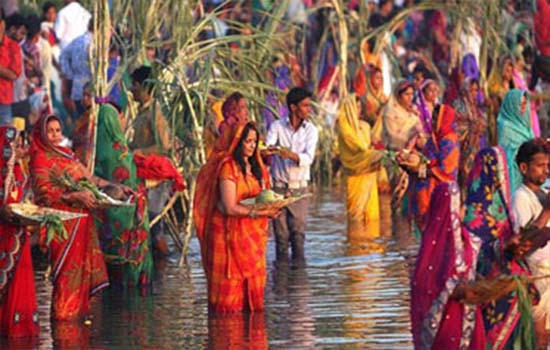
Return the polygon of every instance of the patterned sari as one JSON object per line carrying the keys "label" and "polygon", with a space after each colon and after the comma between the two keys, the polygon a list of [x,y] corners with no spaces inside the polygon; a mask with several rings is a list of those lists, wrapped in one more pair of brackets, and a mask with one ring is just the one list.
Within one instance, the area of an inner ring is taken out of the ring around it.
{"label": "patterned sari", "polygon": [[[22,227],[2,221],[0,225],[0,335],[12,337],[30,337],[39,335],[38,318],[33,267],[31,258],[29,234]],[[0,159],[0,169],[3,173],[0,177],[0,208],[7,204],[20,202],[23,198],[23,192],[26,180],[20,166],[16,163],[15,154],[15,145],[18,133],[15,128],[8,126],[0,126],[0,144],[2,148],[3,155]]]}
{"label": "patterned sari", "polygon": [[[264,306],[264,294],[266,279],[266,253],[268,220],[264,217],[256,218],[227,216],[218,209],[221,200],[219,188],[221,181],[233,181],[236,186],[236,202],[256,196],[261,192],[262,187],[255,177],[243,174],[233,155],[246,124],[242,124],[230,129],[232,142],[228,150],[212,154],[197,176],[193,214],[197,235],[201,248],[202,263],[207,278],[209,307],[216,313],[239,312],[247,307],[252,311],[262,310]],[[269,187],[269,175],[257,150],[254,156],[262,167],[263,187]]]}
{"label": "patterned sari", "polygon": [[120,284],[124,287],[131,286],[147,286],[151,281],[153,270],[153,264],[150,246],[149,219],[147,214],[146,191],[143,182],[138,179],[136,164],[132,153],[129,149],[121,127],[117,111],[111,104],[105,104],[100,107],[98,118],[97,156],[95,170],[96,175],[113,182],[123,184],[133,189],[138,195],[132,206],[111,209],[104,211],[101,236],[103,250],[107,261],[110,265],[110,279],[112,284]]}
{"label": "patterned sari", "polygon": [[[477,156],[468,183],[468,194],[466,200],[466,214],[463,222],[467,229],[482,240],[482,245],[477,270],[478,274],[487,278],[492,278],[500,274],[517,275],[530,275],[526,261],[513,259],[503,248],[507,239],[513,235],[513,223],[510,214],[510,195],[506,157],[502,149],[497,147],[483,149]],[[483,307],[483,315],[486,334],[487,349],[533,349],[534,331],[530,317],[531,299],[536,294],[536,290],[531,285],[527,293],[521,299],[516,291]]]}
{"label": "patterned sari", "polygon": [[460,96],[453,104],[456,114],[457,130],[460,146],[460,160],[458,182],[465,195],[466,189],[466,182],[474,163],[474,159],[478,152],[487,146],[487,120],[476,101],[471,101],[468,92],[473,80],[468,77],[464,82],[461,88]]}
{"label": "patterned sari", "polygon": [[455,112],[450,106],[443,104],[438,104],[434,109],[429,129],[431,133],[421,153],[429,160],[427,177],[422,179],[417,176],[412,177],[410,188],[412,191],[410,204],[418,226],[422,230],[426,222],[426,218],[430,205],[431,195],[437,184],[451,181],[456,182],[458,174],[460,151],[456,129],[455,116]]}
{"label": "patterned sari", "polygon": [[[57,320],[74,320],[82,318],[90,313],[90,298],[100,290],[108,286],[108,277],[102,252],[99,245],[96,226],[90,210],[72,207],[63,201],[62,196],[68,190],[54,180],[66,174],[77,180],[90,176],[82,164],[78,162],[70,149],[54,145],[48,141],[46,129],[49,121],[58,118],[54,116],[48,116],[40,119],[33,130],[33,142],[31,148],[31,158],[30,167],[32,171],[32,186],[36,201],[38,205],[69,211],[87,214],[88,216],[63,222],[69,238],[64,239],[56,235],[48,247],[52,266],[53,297],[52,304],[52,317]],[[45,232],[41,231],[41,241],[45,243]]]}
{"label": "patterned sari", "polygon": [[411,283],[411,316],[414,344],[416,350],[457,350],[462,349],[485,350],[483,321],[480,310],[477,306],[463,303],[452,297],[456,287],[462,282],[467,282],[475,280],[477,258],[482,241],[460,225],[460,193],[457,184],[453,182],[442,182],[435,188],[431,197],[433,204],[429,212],[429,219],[423,237]]}
{"label": "patterned sari", "polygon": [[[509,168],[510,186],[510,191],[512,195],[522,182],[522,176],[515,160],[517,152],[521,144],[534,138],[534,134],[530,124],[530,120],[529,99],[524,91],[517,89],[512,89],[506,95],[500,109],[498,117],[498,145],[502,147],[505,152]],[[525,113],[521,116],[521,100],[524,95],[527,100]]]}
{"label": "patterned sari", "polygon": [[377,180],[378,171],[380,167],[383,152],[373,149],[371,144],[370,127],[368,123],[358,118],[354,95],[342,102],[337,122],[339,152],[341,161],[346,175],[348,230],[348,236],[380,236],[379,223],[380,219]]}

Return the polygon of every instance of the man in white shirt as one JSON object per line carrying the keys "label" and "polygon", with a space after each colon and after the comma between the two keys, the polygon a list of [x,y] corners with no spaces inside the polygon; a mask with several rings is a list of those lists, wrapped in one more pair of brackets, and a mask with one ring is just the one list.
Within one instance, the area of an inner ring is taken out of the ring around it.
{"label": "man in white shirt", "polygon": [[[274,190],[282,194],[305,194],[308,190],[308,183],[310,179],[310,168],[313,162],[318,139],[318,130],[309,120],[311,97],[311,93],[303,88],[293,88],[288,92],[286,99],[290,114],[288,118],[281,119],[272,123],[266,138],[266,145],[280,147],[272,159],[271,172]],[[288,261],[288,255],[289,241],[292,249],[292,259],[300,263],[305,262],[304,245],[308,201],[303,199],[283,209],[281,214],[274,222],[274,229],[276,240],[276,251],[277,261]]]}
{"label": "man in white shirt", "polygon": [[91,17],[91,14],[75,0],[65,0],[65,6],[58,13],[54,27],[54,29],[56,36],[59,40],[61,49],[65,48],[69,43],[86,32],[88,28],[88,24]]}
{"label": "man in white shirt", "polygon": [[[539,228],[550,227],[550,206],[548,194],[542,187],[548,177],[549,156],[545,141],[536,138],[521,145],[516,156],[516,160],[523,176],[523,183],[513,195],[512,206],[516,222],[516,232],[529,224]],[[539,303],[533,310],[533,316],[536,323],[537,337],[537,344],[543,348],[547,341],[544,332],[550,332],[550,280],[544,279],[536,282],[536,286],[540,293],[541,299]],[[550,275],[550,243],[535,251],[527,258],[531,271],[534,276]]]}

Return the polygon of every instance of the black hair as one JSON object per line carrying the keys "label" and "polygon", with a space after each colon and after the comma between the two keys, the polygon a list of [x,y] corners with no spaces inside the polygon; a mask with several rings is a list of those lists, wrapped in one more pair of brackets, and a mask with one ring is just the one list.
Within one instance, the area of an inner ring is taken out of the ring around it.
{"label": "black hair", "polygon": [[311,98],[312,96],[311,92],[305,89],[300,87],[295,87],[297,88],[293,88],[287,93],[286,98],[286,102],[289,109],[290,111],[290,106],[299,104],[301,101],[307,98]]}
{"label": "black hair", "polygon": [[531,46],[527,46],[523,49],[522,54],[523,58],[526,60],[531,58],[534,57],[534,52],[532,47]]}
{"label": "black hair", "polygon": [[26,19],[26,23],[25,25],[27,29],[27,31],[26,38],[31,39],[40,33],[41,29],[41,19],[36,15],[29,15]]}
{"label": "black hair", "polygon": [[518,166],[523,163],[527,164],[530,163],[535,155],[541,153],[548,154],[548,148],[547,144],[545,140],[541,138],[536,138],[525,142],[520,146],[516,156],[516,162]]}
{"label": "black hair", "polygon": [[377,73],[381,73],[382,75],[382,70],[378,67],[374,65],[370,65],[369,68],[371,76],[372,75],[376,74]]}
{"label": "black hair", "polygon": [[369,51],[372,52],[374,51],[376,44],[376,39],[374,36],[372,37],[368,40]]}
{"label": "black hair", "polygon": [[42,7],[42,12],[44,16],[51,8],[55,8],[57,11],[57,9],[56,5],[52,2],[50,1],[48,1],[44,3]]}
{"label": "black hair", "polygon": [[91,17],[90,17],[87,28],[89,30],[87,31],[93,32],[94,28],[94,20],[93,16]]}
{"label": "black hair", "polygon": [[427,73],[427,69],[422,64],[418,64],[414,69],[412,73],[413,76],[419,73],[423,75],[425,77]]}
{"label": "black hair", "polygon": [[[233,154],[233,157],[237,162],[244,176],[246,176],[246,166],[243,154],[243,144],[248,135],[251,130],[255,131],[258,138],[259,138],[259,134],[258,130],[254,124],[249,122],[246,125],[238,142],[238,144]],[[254,155],[248,159],[249,161],[253,175],[258,181],[262,185],[263,183],[262,170],[256,155],[258,145],[258,141],[254,150]]]}
{"label": "black hair", "polygon": [[145,88],[146,88],[148,92],[151,92],[154,86],[153,82],[150,80],[153,78],[152,69],[151,67],[145,66],[141,66],[132,72],[131,77],[134,82],[137,82]]}
{"label": "black hair", "polygon": [[425,84],[422,88],[422,93],[425,93],[428,87],[432,84],[434,84],[438,86],[439,88],[439,84],[438,81],[435,80],[430,77],[425,77],[424,81],[423,83],[427,81],[427,80],[431,80],[430,82]]}
{"label": "black hair", "polygon": [[21,28],[19,27],[25,26],[25,18],[19,14],[17,13],[16,13],[6,18],[6,30],[8,30],[12,27]]}

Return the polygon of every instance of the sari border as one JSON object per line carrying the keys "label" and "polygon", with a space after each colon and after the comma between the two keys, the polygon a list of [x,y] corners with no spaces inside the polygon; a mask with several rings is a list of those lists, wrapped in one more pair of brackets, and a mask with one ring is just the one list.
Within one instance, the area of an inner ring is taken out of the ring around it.
{"label": "sari border", "polygon": [[53,270],[54,272],[52,275],[52,282],[55,282],[69,252],[69,251],[73,244],[75,239],[76,233],[80,225],[80,218],[78,218],[76,223],[72,231],[69,241],[66,246],[61,256],[61,257]]}
{"label": "sari border", "polygon": [[[479,307],[476,305],[463,303],[463,308],[464,308],[461,338],[460,345],[460,349],[469,349],[476,324],[476,311]],[[474,281],[477,273],[475,266],[476,266],[479,254],[482,244],[482,240],[474,234],[467,230],[465,231],[470,237],[472,249],[472,263],[467,275],[468,281]]]}
{"label": "sari border", "polygon": [[[456,272],[448,278],[442,291],[435,300],[430,308],[426,317],[422,323],[420,339],[423,349],[431,349],[436,336],[439,330],[445,309],[445,307],[455,289],[458,285],[460,281],[459,274],[463,273],[468,269],[464,257],[464,248],[462,240],[462,230],[460,222],[460,191],[457,184],[453,182],[448,182],[448,195],[452,196],[451,201],[451,222],[453,233],[453,238],[455,245],[455,258]],[[469,338],[465,340],[461,338],[461,343],[464,341],[469,344]]]}
{"label": "sari border", "polygon": [[1,271],[0,270],[0,275],[2,278],[0,281],[0,305],[2,305],[4,296],[12,279],[13,279],[14,272],[18,267],[19,260],[26,240],[25,232],[24,232],[23,228],[19,228],[13,235],[15,240],[13,248],[11,251],[2,252],[7,255],[5,259],[9,259],[11,265]]}
{"label": "sari border", "polygon": [[505,344],[505,343],[510,337],[517,323],[519,317],[518,313],[517,299],[512,307],[512,310],[508,313],[509,315],[504,324],[498,336],[495,341],[495,342],[492,346],[493,349],[500,350]]}
{"label": "sari border", "polygon": [[110,285],[109,281],[105,281],[92,288],[89,293],[90,297],[94,295],[103,289],[109,286]]}

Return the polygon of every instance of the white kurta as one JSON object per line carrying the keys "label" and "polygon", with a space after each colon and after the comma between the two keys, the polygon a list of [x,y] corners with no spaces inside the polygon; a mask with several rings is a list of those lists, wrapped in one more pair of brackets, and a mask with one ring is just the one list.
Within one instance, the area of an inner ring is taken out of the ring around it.
{"label": "white kurta", "polygon": [[[533,220],[537,219],[543,211],[543,208],[534,192],[525,185],[523,183],[516,191],[513,198],[512,203],[513,210],[516,221],[516,229],[523,227]],[[545,319],[545,328],[550,330],[550,279],[542,279],[535,282],[537,288],[541,295],[541,301],[534,309],[533,315],[535,320],[538,321]],[[528,257],[528,262],[533,276],[541,276],[550,275],[550,243],[544,247],[536,251]],[[550,227],[550,222],[547,222],[545,226]]]}

